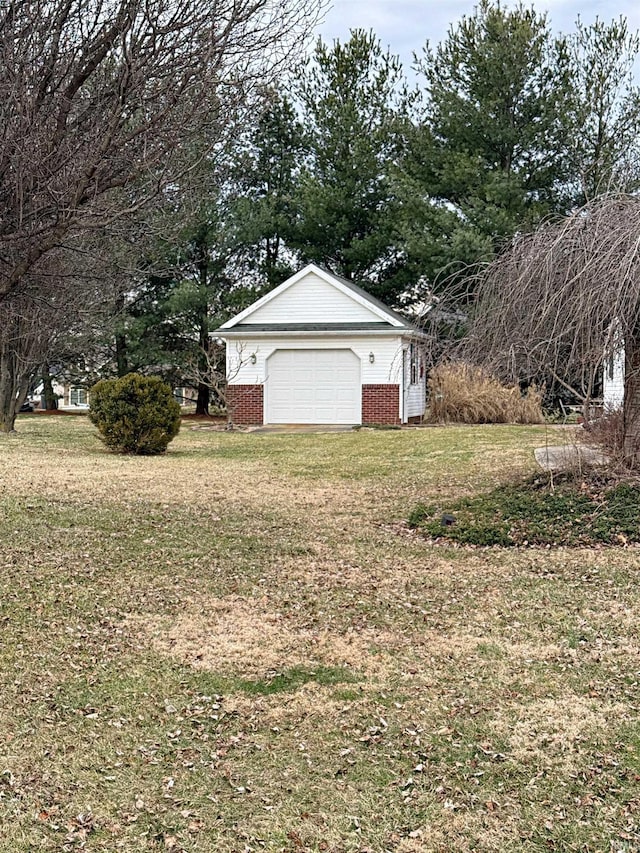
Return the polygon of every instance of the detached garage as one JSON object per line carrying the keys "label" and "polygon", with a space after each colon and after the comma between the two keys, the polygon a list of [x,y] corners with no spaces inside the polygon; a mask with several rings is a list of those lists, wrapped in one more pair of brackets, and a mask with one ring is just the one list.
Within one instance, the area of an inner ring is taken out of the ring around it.
{"label": "detached garage", "polygon": [[350,282],[314,265],[309,265],[212,333],[227,344],[227,403],[231,419],[238,424],[356,424],[367,423],[399,424],[420,419],[424,413],[426,391],[421,345],[425,335],[408,321]]}

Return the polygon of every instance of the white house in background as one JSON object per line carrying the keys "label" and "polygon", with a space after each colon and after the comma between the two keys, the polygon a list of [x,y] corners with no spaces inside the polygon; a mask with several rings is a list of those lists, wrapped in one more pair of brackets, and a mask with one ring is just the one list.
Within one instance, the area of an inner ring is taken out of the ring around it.
{"label": "white house in background", "polygon": [[[52,384],[54,393],[58,399],[58,406],[60,410],[87,411],[90,407],[90,390],[85,386],[81,386],[68,383],[61,383],[54,380]],[[182,406],[187,406],[195,403],[197,398],[197,389],[186,386],[173,388],[173,398]],[[42,387],[36,392],[36,397],[42,397]]]}
{"label": "white house in background", "polygon": [[[88,411],[90,407],[90,391],[88,386],[59,381],[54,379],[52,383],[53,392],[57,399],[59,411]],[[197,396],[197,389],[189,386],[181,386],[173,389],[173,398],[182,406],[189,406],[196,403]],[[36,408],[45,408],[44,401],[44,390],[41,382],[36,388],[30,398]]]}
{"label": "white house in background", "polygon": [[425,413],[426,383],[422,344],[427,336],[410,322],[352,283],[315,265],[310,264],[214,331],[212,335],[227,342],[227,403],[233,422],[241,424],[402,424],[420,420]]}
{"label": "white house in background", "polygon": [[61,409],[80,410],[88,410],[89,406],[89,390],[84,386],[74,385],[70,383],[66,383],[62,384],[54,383],[54,392],[60,395],[59,405]]}
{"label": "white house in background", "polygon": [[[87,387],[59,381],[53,379],[52,386],[53,392],[57,399],[59,410],[86,411],[89,409],[89,392]],[[44,398],[44,390],[41,382],[35,389],[30,398],[37,408],[45,409]]]}

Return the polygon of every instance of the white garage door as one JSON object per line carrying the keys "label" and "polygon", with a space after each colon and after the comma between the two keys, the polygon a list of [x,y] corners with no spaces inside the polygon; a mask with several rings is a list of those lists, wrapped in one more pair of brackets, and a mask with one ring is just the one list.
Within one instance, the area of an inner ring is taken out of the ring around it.
{"label": "white garage door", "polygon": [[323,350],[292,350],[277,350],[267,359],[266,399],[265,422],[271,423],[350,424],[358,424],[361,420],[361,386],[360,359],[350,350],[343,349]]}

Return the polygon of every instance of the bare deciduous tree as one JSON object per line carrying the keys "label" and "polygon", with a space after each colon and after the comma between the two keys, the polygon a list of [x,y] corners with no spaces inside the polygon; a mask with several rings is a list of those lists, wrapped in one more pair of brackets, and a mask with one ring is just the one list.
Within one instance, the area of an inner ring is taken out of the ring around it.
{"label": "bare deciduous tree", "polygon": [[39,281],[37,289],[30,287],[31,282],[23,282],[21,291],[0,302],[0,428],[4,427],[4,431],[11,431],[18,411],[25,399],[34,373],[55,349],[58,337],[75,324],[75,309],[68,298],[58,299],[54,255],[50,254],[46,266],[49,274],[47,283]]}
{"label": "bare deciduous tree", "polygon": [[[604,361],[622,341],[625,351],[624,443],[627,462],[640,463],[640,198],[628,194],[598,198],[559,222],[544,225],[533,233],[517,237],[508,249],[482,272],[479,278],[477,312],[469,340],[471,353],[518,378],[531,378],[547,374],[573,390],[586,401],[592,396],[597,375]],[[574,377],[579,377],[581,388],[571,384]]]}
{"label": "bare deciduous tree", "polygon": [[47,341],[42,339],[42,327],[39,322],[40,318],[31,301],[14,299],[11,303],[0,303],[0,422],[13,425],[16,415],[25,399],[28,391],[29,382],[34,370],[42,359],[42,352],[46,350]]}
{"label": "bare deciduous tree", "polygon": [[251,354],[246,352],[244,345],[238,342],[235,343],[233,350],[227,350],[231,345],[228,341],[226,345],[218,338],[209,338],[208,346],[202,350],[199,358],[191,361],[184,371],[184,376],[194,387],[202,385],[207,387],[216,403],[226,408],[228,421],[227,429],[234,429],[235,411],[239,403],[250,396],[251,392],[242,391],[238,392],[238,388],[243,386],[233,386],[233,381],[238,375],[243,367],[253,363]]}
{"label": "bare deciduous tree", "polygon": [[[134,213],[194,167],[194,157],[208,157],[220,146],[235,115],[251,102],[251,93],[271,80],[316,20],[323,0],[0,0],[0,303],[13,302],[11,310],[23,312],[24,300],[31,297],[48,255],[60,252],[69,239],[90,229],[103,229]],[[0,419],[0,430],[12,429],[14,423]],[[1,411],[10,407],[0,401]]]}

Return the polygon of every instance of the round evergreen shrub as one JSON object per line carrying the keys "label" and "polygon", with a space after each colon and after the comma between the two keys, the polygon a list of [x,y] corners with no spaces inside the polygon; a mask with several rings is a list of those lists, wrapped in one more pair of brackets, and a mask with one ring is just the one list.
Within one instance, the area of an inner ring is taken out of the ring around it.
{"label": "round evergreen shrub", "polygon": [[142,455],[152,455],[164,453],[168,445],[179,431],[181,411],[179,405],[173,398],[171,388],[159,378],[132,373],[121,378],[99,381],[91,390],[89,417],[98,430],[101,440],[111,449],[118,452]]}

